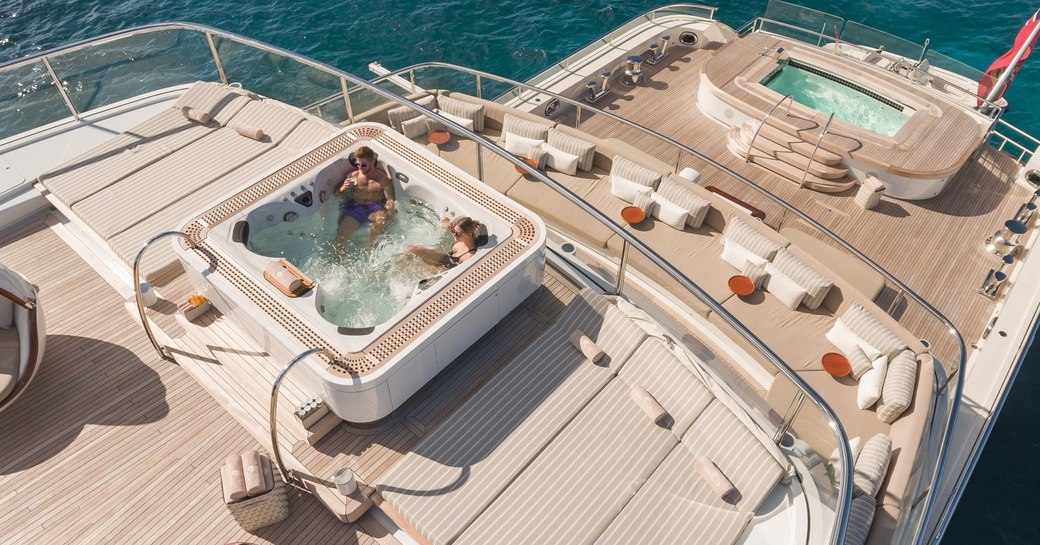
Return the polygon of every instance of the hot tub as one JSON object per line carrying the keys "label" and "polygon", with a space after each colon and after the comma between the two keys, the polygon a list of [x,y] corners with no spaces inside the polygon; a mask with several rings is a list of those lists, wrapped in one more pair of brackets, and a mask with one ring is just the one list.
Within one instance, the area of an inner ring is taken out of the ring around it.
{"label": "hot tub", "polygon": [[[310,358],[291,378],[305,389],[322,394],[333,412],[349,422],[368,423],[386,417],[540,286],[544,270],[545,227],[537,216],[387,127],[366,122],[352,127],[192,220],[184,229],[198,244],[193,250],[177,243],[178,254],[195,288],[207,295],[216,307],[244,328],[273,357],[283,362],[310,348],[321,347],[336,355],[332,363],[321,357]],[[403,244],[430,242],[409,240],[417,231],[394,229],[414,215],[439,223],[439,217],[471,216],[487,226],[489,239],[469,261],[445,271],[429,271],[430,280],[414,287],[408,277],[392,286],[389,299],[375,301],[376,312],[359,318],[332,311],[354,288],[363,289],[404,265]],[[394,181],[399,207],[390,230],[367,251],[356,236],[342,255],[346,277],[335,266],[335,249],[321,260],[308,258],[308,247],[320,248],[334,239],[338,213],[336,189],[349,169],[347,155],[363,144],[373,149]],[[262,276],[265,267],[284,256],[313,280],[316,287],[298,297],[288,297]],[[357,270],[358,260],[373,254],[371,270]],[[274,238],[280,244],[256,243],[273,232]]]}

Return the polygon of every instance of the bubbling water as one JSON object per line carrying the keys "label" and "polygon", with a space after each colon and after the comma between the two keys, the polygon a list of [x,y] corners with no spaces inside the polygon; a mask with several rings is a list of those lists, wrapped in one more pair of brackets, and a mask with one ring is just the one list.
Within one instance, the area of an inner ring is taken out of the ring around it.
{"label": "bubbling water", "polygon": [[419,280],[436,274],[436,270],[405,254],[408,245],[419,245],[447,252],[452,244],[450,233],[442,225],[438,214],[428,205],[420,200],[405,197],[398,201],[387,231],[368,245],[371,224],[367,223],[352,234],[344,246],[337,244],[340,198],[331,198],[321,205],[317,213],[299,216],[259,230],[247,239],[247,248],[257,254],[286,259],[316,281],[323,300],[318,310],[326,320],[338,326],[356,328],[379,325],[392,317],[409,301]]}

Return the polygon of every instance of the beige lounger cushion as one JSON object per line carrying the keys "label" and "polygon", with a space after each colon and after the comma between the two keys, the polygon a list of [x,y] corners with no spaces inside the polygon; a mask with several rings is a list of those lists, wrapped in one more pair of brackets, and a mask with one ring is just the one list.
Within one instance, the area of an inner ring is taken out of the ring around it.
{"label": "beige lounger cushion", "polygon": [[417,139],[428,133],[428,118],[423,116],[421,117],[415,117],[401,122],[401,132],[407,137],[411,139]]}
{"label": "beige lounger cushion", "polygon": [[669,177],[665,177],[661,182],[657,191],[660,197],[683,208],[688,211],[687,225],[695,229],[701,226],[711,206],[709,201],[701,197]]}
{"label": "beige lounger cushion", "polygon": [[800,302],[811,310],[818,308],[833,285],[833,281],[808,266],[785,249],[781,247],[772,261],[778,269],[797,284],[806,290],[806,294]]}
{"label": "beige lounger cushion", "polygon": [[854,302],[841,317],[842,322],[865,342],[890,358],[894,358],[899,352],[907,348],[907,344],[878,320],[860,304]]}
{"label": "beige lounger cushion", "polygon": [[507,134],[511,134],[534,140],[545,141],[553,123],[549,121],[539,121],[521,118],[511,114],[505,114],[503,122],[502,135],[505,141]]}
{"label": "beige lounger cushion", "polygon": [[870,532],[876,508],[876,499],[872,496],[860,496],[853,499],[851,507],[847,529],[844,542],[845,545],[864,545]]}
{"label": "beige lounger cushion", "polygon": [[[399,132],[404,133],[403,126],[404,122],[415,118],[422,117],[421,113],[407,106],[401,106],[387,111],[387,116],[391,127]],[[415,103],[426,108],[431,110],[437,107],[437,99],[432,94],[424,97],[414,100]]]}
{"label": "beige lounger cushion", "polygon": [[547,142],[552,147],[561,151],[578,157],[578,170],[587,171],[592,169],[597,144],[566,133],[556,128],[553,128],[548,131]]}
{"label": "beige lounger cushion", "polygon": [[768,261],[772,260],[782,245],[751,228],[747,223],[739,217],[734,215],[728,220],[724,234],[724,241],[733,241],[739,244],[746,249]]}
{"label": "beige lounger cushion", "polygon": [[888,435],[879,433],[865,443],[855,465],[854,486],[856,495],[875,496],[887,472],[892,450],[892,440]]}
{"label": "beige lounger cushion", "polygon": [[[613,378],[614,374],[645,337],[645,333],[602,296],[585,289],[561,314],[556,323],[527,347],[381,477],[375,487],[390,506],[435,545],[450,544],[524,469],[578,412]],[[597,366],[569,344],[568,335],[575,330],[582,330],[608,354]],[[644,417],[640,412],[641,423],[654,428]]]}
{"label": "beige lounger cushion", "polygon": [[454,545],[483,545],[496,544],[529,545],[593,543],[622,510],[678,443],[672,432],[650,422],[643,411],[628,399],[630,387],[625,381],[614,379],[592,400],[461,535]]}
{"label": "beige lounger cushion", "polygon": [[441,95],[437,100],[438,107],[440,111],[456,116],[472,120],[474,124],[474,132],[482,132],[484,129],[484,119],[485,109],[484,105],[467,102],[450,97]]}
{"label": "beige lounger cushion", "polygon": [[880,399],[877,406],[877,416],[880,421],[887,423],[893,423],[910,405],[914,396],[914,387],[916,382],[918,362],[913,352],[905,349],[889,362]]}

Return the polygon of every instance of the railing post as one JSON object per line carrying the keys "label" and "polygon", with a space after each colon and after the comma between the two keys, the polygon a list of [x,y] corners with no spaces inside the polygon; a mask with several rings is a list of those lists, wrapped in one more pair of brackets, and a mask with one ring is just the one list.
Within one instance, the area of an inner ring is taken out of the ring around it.
{"label": "railing post", "polygon": [[290,370],[298,363],[315,354],[322,353],[333,359],[332,355],[326,350],[322,348],[312,348],[298,355],[292,360],[286,364],[275,379],[272,386],[270,402],[269,423],[271,436],[272,450],[274,461],[284,481],[288,484],[308,493],[313,493],[310,489],[300,484],[300,480],[285,465],[282,460],[277,433],[277,420],[276,415],[278,400],[278,392],[280,385]]}
{"label": "railing post", "polygon": [[621,253],[617,275],[615,285],[614,295],[621,295],[624,288],[627,264],[629,248],[629,244],[627,240],[623,239],[623,243]]}
{"label": "railing post", "polygon": [[574,127],[577,130],[581,122],[581,113],[584,109],[580,106],[576,106],[576,115]]}
{"label": "railing post", "polygon": [[783,438],[788,432],[793,425],[794,418],[798,415],[805,401],[805,394],[799,391],[789,407],[776,433],[773,438],[775,444],[779,446]]}
{"label": "railing post", "polygon": [[347,117],[349,124],[354,124],[354,119],[348,85],[346,80],[344,77],[340,77],[341,84],[347,113]]}
{"label": "railing post", "polygon": [[918,60],[918,64],[920,64],[923,60],[928,50],[930,42],[930,38],[926,38],[924,42],[922,50]]}
{"label": "railing post", "polygon": [[411,95],[416,93],[416,89],[414,69],[410,70],[409,69],[410,91]]}
{"label": "railing post", "polygon": [[228,82],[225,71],[220,58],[213,38],[211,32],[207,31],[205,33],[207,41],[222,83],[227,84]]}
{"label": "railing post", "polygon": [[482,82],[480,74],[476,75],[476,94],[477,98],[482,98]]}
{"label": "railing post", "polygon": [[477,166],[478,179],[482,182],[486,183],[484,177],[484,172],[482,156],[483,149],[483,145],[477,140]]}
{"label": "railing post", "polygon": [[43,57],[41,60],[52,79],[52,81],[66,105],[67,109],[76,120],[80,120],[79,114],[72,102],[65,89],[59,80],[47,57]]}
{"label": "railing post", "polygon": [[133,277],[136,306],[148,339],[160,357],[165,360],[173,361],[173,357],[166,352],[163,346],[158,343],[153,333],[145,312],[145,308],[142,300],[140,272],[140,265],[145,252],[150,245],[164,238],[172,236],[177,236],[186,239],[193,248],[195,244],[185,232],[177,231],[168,231],[159,234],[153,237],[143,244],[135,257],[133,265]]}

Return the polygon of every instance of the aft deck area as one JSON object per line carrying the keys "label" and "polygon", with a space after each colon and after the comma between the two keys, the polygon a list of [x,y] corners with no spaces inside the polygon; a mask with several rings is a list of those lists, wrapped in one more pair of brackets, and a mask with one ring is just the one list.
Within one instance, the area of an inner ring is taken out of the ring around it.
{"label": "aft deck area", "polygon": [[[1013,158],[986,145],[955,174],[941,195],[927,200],[907,201],[884,198],[877,208],[866,211],[855,203],[855,189],[839,194],[827,194],[798,187],[792,182],[732,154],[726,147],[727,127],[701,112],[697,106],[699,76],[716,49],[684,50],[673,48],[665,62],[643,68],[646,83],[633,88],[616,85],[596,106],[654,130],[712,158],[812,217],[896,276],[951,319],[969,345],[981,336],[997,303],[977,292],[989,270],[998,266],[1000,259],[985,251],[984,242],[1030,198],[1031,191],[1013,182],[1019,166]],[[782,230],[814,231],[766,197],[695,157],[678,153],[675,148],[639,130],[622,125],[604,116],[585,113],[581,117],[579,129],[592,135],[624,141],[681,170],[689,166],[700,172],[702,186],[715,186],[764,211],[766,223]],[[902,323],[925,338],[939,339],[946,333],[918,308],[896,300],[897,317],[906,308]],[[931,157],[947,157],[945,144],[953,145],[959,154],[964,143],[937,139],[928,152]],[[899,295],[887,288],[877,300],[885,308]],[[559,124],[574,126],[574,111],[555,119]],[[792,123],[817,123],[797,117]]]}

